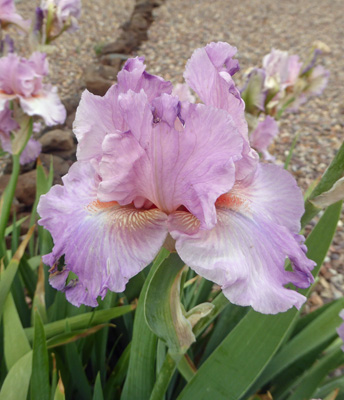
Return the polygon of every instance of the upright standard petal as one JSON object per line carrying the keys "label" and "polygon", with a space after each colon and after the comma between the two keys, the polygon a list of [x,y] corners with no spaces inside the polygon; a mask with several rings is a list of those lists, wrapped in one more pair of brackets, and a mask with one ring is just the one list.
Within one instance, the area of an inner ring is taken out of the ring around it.
{"label": "upright standard petal", "polygon": [[[184,206],[201,220],[203,228],[213,226],[216,220],[214,203],[218,196],[232,188],[235,173],[234,162],[241,158],[242,138],[226,112],[199,104],[187,106],[187,110],[181,113],[185,122],[182,131],[177,130],[164,120],[154,123],[152,111],[144,92],[136,93],[130,91],[121,97],[121,107],[131,131],[110,136],[104,141],[103,147],[104,155],[100,164],[100,173],[102,180],[99,190],[100,200],[116,199],[121,204],[129,204],[137,198],[145,198],[167,213],[173,212],[180,206]],[[172,119],[170,113],[175,104],[175,97],[165,95],[164,101],[160,105],[168,109],[168,120]]]}
{"label": "upright standard petal", "polygon": [[252,172],[255,168],[259,159],[258,154],[250,148],[249,144],[247,123],[244,115],[245,104],[241,98],[239,90],[237,89],[231,76],[232,69],[227,67],[230,63],[231,57],[235,54],[236,49],[226,43],[221,42],[217,43],[212,43],[201,49],[197,49],[187,63],[184,75],[185,80],[189,85],[198,95],[205,104],[227,111],[244,140],[242,158],[236,165],[236,179],[243,179]]}
{"label": "upright standard petal", "polygon": [[135,92],[139,92],[143,89],[151,103],[155,97],[157,97],[164,93],[171,94],[172,90],[172,83],[158,76],[149,74],[145,71],[146,67],[144,63],[144,57],[137,57],[127,60],[123,68],[118,74],[118,84],[120,93],[124,93],[130,90]]}
{"label": "upright standard petal", "polygon": [[[132,206],[121,207],[115,202],[102,203],[97,200],[97,190],[99,183],[99,178],[89,163],[83,162],[77,162],[71,168],[69,172],[63,179],[64,186],[56,185],[46,195],[42,196],[38,206],[38,211],[41,217],[40,224],[51,232],[54,242],[53,252],[43,257],[43,261],[52,267],[50,280],[53,286],[65,290],[67,299],[74,305],[86,304],[90,306],[97,306],[97,296],[104,297],[108,289],[117,292],[123,291],[128,280],[151,262],[163,244],[167,234],[166,222],[167,216],[158,209],[145,210],[141,211]],[[70,271],[77,275],[78,279],[66,283],[67,276]],[[59,268],[59,261],[64,260],[64,269]]]}
{"label": "upright standard petal", "polygon": [[[176,250],[184,261],[199,274],[221,285],[224,294],[231,302],[244,306],[250,305],[256,310],[263,313],[276,313],[284,311],[293,306],[300,307],[306,299],[298,293],[284,287],[288,282],[300,287],[308,287],[313,278],[310,272],[314,266],[314,262],[306,258],[302,237],[294,233],[299,227],[299,219],[302,213],[302,198],[292,177],[285,171],[273,165],[262,165],[257,173],[250,182],[238,182],[229,193],[220,197],[216,203],[217,211],[217,225],[211,230],[201,231],[199,221],[188,213],[179,211],[169,216],[169,230],[176,243]],[[287,256],[290,260],[294,271],[285,271],[285,263]]]}
{"label": "upright standard petal", "polygon": [[144,58],[136,57],[127,61],[118,75],[118,83],[110,88],[103,97],[94,95],[87,91],[83,93],[76,115],[73,127],[74,132],[78,140],[77,156],[78,160],[90,160],[95,159],[99,161],[102,155],[102,143],[106,135],[126,131],[128,127],[120,110],[118,100],[120,95],[126,93],[130,90],[139,93],[142,89],[147,96],[148,100],[151,102],[157,97],[164,93],[171,93],[172,89],[172,84],[157,76],[151,75],[145,72]]}
{"label": "upright standard petal", "polygon": [[231,76],[233,71],[231,68],[224,68],[224,65],[231,65],[232,56],[236,53],[236,49],[227,43],[219,42],[217,43],[212,43],[203,48],[195,50],[191,58],[188,60],[184,74],[185,80],[188,84],[198,95],[205,104],[228,111],[243,137],[247,139],[247,126],[244,114],[244,104]]}
{"label": "upright standard petal", "polygon": [[82,94],[80,102],[76,112],[76,116],[73,125],[73,130],[78,141],[77,154],[77,160],[84,161],[95,159],[100,160],[102,153],[102,143],[106,135],[116,132],[116,130],[125,130],[125,124],[123,118],[117,110],[118,87],[112,86],[103,97],[95,95],[86,90]]}

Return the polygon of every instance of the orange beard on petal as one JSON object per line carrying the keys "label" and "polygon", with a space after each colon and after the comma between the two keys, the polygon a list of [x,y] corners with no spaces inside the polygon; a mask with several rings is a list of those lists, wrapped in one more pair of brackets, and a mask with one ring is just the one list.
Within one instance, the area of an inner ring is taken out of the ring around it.
{"label": "orange beard on petal", "polygon": [[232,193],[227,193],[222,195],[216,200],[215,205],[217,207],[221,207],[233,210],[238,210],[242,208],[243,207],[247,206],[247,201],[244,199],[231,194]]}

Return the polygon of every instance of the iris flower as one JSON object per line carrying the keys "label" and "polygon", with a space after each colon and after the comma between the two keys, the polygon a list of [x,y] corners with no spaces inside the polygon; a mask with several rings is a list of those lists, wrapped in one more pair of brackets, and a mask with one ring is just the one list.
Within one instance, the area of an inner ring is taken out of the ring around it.
{"label": "iris flower", "polygon": [[80,17],[81,13],[81,0],[42,0],[41,2],[40,9],[46,18],[51,11],[53,14],[53,20],[51,30],[51,35],[58,35],[62,30],[67,28],[68,31],[73,32],[78,29],[78,25],[77,21]]}
{"label": "iris flower", "polygon": [[59,98],[57,92],[57,88],[43,83],[43,79],[48,73],[48,62],[44,53],[34,52],[29,59],[21,58],[16,53],[11,53],[0,59],[0,111],[4,110],[7,103],[11,100],[15,100],[19,101],[20,106],[25,113],[30,116],[36,115],[42,117],[48,126],[59,124],[64,122],[66,117],[66,111]]}
{"label": "iris flower", "polygon": [[[7,103],[2,111],[0,111],[0,141],[2,149],[12,154],[13,153],[12,148],[11,133],[15,134],[15,133],[19,128],[19,124],[14,120],[12,115],[12,111],[9,107],[9,104]],[[35,160],[41,152],[42,147],[40,143],[34,139],[30,138],[23,151],[20,156],[20,164],[24,165],[31,162]],[[33,124],[36,125],[37,123]]]}
{"label": "iris flower", "polygon": [[13,24],[25,31],[29,31],[28,30],[30,26],[30,22],[29,20],[25,20],[18,14],[16,12],[14,1],[15,0],[0,0],[0,22],[1,28],[5,28],[8,24]]}
{"label": "iris flower", "polygon": [[279,90],[283,90],[289,86],[293,86],[296,82],[300,73],[302,67],[302,63],[297,55],[289,55],[288,52],[275,49],[272,49],[271,53],[267,54],[263,59],[263,67],[265,71],[266,75],[265,85],[268,89],[277,85],[279,88]]}
{"label": "iris flower", "polygon": [[[309,286],[313,279],[310,271],[315,263],[306,257],[303,237],[299,235],[301,217],[304,211],[302,194],[293,177],[286,171],[275,165],[259,164],[257,153],[250,148],[244,113],[244,104],[232,78],[238,66],[237,61],[232,58],[237,50],[226,43],[219,42],[195,51],[187,65],[185,75],[186,82],[197,94],[204,104],[194,104],[171,95],[172,85],[161,78],[146,73],[142,58],[129,59],[118,76],[118,81],[103,98],[84,91],[76,116],[74,131],[78,140],[77,161],[63,179],[63,186],[57,185],[41,198],[38,208],[41,218],[39,223],[52,233],[54,244],[53,251],[42,258],[51,268],[50,281],[53,287],[64,291],[68,300],[76,306],[83,304],[96,307],[98,296],[104,297],[108,290],[123,292],[128,280],[152,261],[166,241],[175,240],[175,249],[186,264],[200,275],[220,285],[226,297],[233,303],[245,306],[251,305],[255,310],[265,313],[277,313],[295,306],[299,308],[305,299],[300,293],[285,287],[289,282],[301,288]],[[293,270],[285,270],[285,262],[288,257]],[[78,277],[71,280],[70,272]]]}

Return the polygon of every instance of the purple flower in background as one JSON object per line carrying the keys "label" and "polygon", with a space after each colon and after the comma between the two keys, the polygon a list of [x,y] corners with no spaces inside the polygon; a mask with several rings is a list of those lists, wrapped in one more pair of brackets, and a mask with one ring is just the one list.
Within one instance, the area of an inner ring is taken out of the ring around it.
{"label": "purple flower in background", "polygon": [[25,20],[18,14],[16,12],[14,1],[15,0],[0,0],[0,18],[1,28],[5,28],[8,24],[13,24],[17,26],[23,30],[27,32],[30,27],[30,22],[29,20]]}
{"label": "purple flower in background", "polygon": [[[305,299],[301,294],[283,287],[290,282],[301,288],[308,287],[313,278],[310,272],[315,263],[305,256],[304,238],[298,235],[300,228],[300,218],[304,211],[302,194],[293,177],[286,171],[274,165],[259,164],[256,152],[250,148],[244,113],[244,104],[232,79],[232,74],[238,66],[231,58],[237,50],[225,43],[212,43],[204,48],[196,50],[187,65],[185,76],[187,82],[205,104],[193,104],[170,94],[172,89],[171,85],[158,77],[147,74],[141,58],[128,60],[118,77],[118,82],[103,98],[84,91],[77,113],[74,130],[78,140],[78,160],[63,179],[64,186],[57,185],[41,198],[38,208],[41,219],[39,223],[51,232],[55,243],[52,253],[44,256],[44,262],[52,267],[50,281],[55,288],[65,291],[67,299],[75,305],[85,304],[96,307],[98,296],[104,297],[108,289],[117,292],[124,291],[127,281],[152,261],[169,235],[175,240],[176,250],[185,263],[202,276],[219,284],[229,300],[236,304],[250,305],[259,312],[274,313],[284,311],[293,306],[300,307]],[[294,271],[285,271],[284,266],[288,256]],[[66,283],[70,271],[79,278]],[[63,259],[65,265],[63,269],[57,267]]]}
{"label": "purple flower in background", "polygon": [[66,26],[68,31],[72,32],[78,29],[77,21],[80,17],[81,13],[81,0],[42,0],[40,7],[45,17],[47,17],[49,12],[52,12],[54,16],[53,21],[52,30],[51,32],[54,36],[59,34]]}
{"label": "purple flower in background", "polygon": [[271,53],[267,54],[263,59],[263,68],[266,74],[265,87],[269,89],[276,87],[280,90],[284,90],[287,86],[292,86],[295,84],[300,72],[303,63],[299,61],[299,57],[296,55],[289,55],[288,52],[275,49],[272,49]]}
{"label": "purple flower in background", "polygon": [[250,136],[250,142],[251,146],[259,152],[263,154],[264,158],[267,160],[275,160],[268,151],[268,148],[271,144],[274,138],[278,135],[279,131],[278,125],[275,119],[270,116],[266,116],[264,120],[259,122],[257,126]]}
{"label": "purple flower in background", "polygon": [[44,53],[34,52],[29,59],[21,58],[14,53],[0,59],[0,111],[4,109],[6,104],[10,100],[18,99],[22,109],[27,115],[31,116],[36,115],[42,117],[47,125],[51,126],[64,122],[66,117],[66,111],[57,94],[57,88],[43,83],[43,79],[48,73],[48,62]]}
{"label": "purple flower in background", "polygon": [[10,133],[15,130],[19,127],[18,123],[14,120],[12,115],[12,111],[10,108],[8,103],[6,103],[3,108],[0,112],[0,139],[3,147],[3,141],[6,141],[7,138],[11,139],[10,138]]}
{"label": "purple flower in background", "polygon": [[[12,154],[12,150],[11,131],[14,135],[15,132],[19,127],[18,123],[14,120],[12,115],[12,111],[9,107],[9,103],[6,103],[4,109],[0,113],[0,140],[2,149]],[[24,165],[35,160],[41,152],[42,147],[40,143],[34,139],[30,138],[25,148],[20,156],[20,164]]]}
{"label": "purple flower in background", "polygon": [[[342,340],[344,343],[344,323],[342,323],[339,327],[338,329],[337,327],[337,332],[339,336]],[[344,310],[342,310],[339,315],[344,321]],[[342,349],[344,352],[344,346],[343,344]]]}
{"label": "purple flower in background", "polygon": [[5,55],[9,53],[13,53],[14,51],[14,42],[12,38],[8,35],[6,35],[4,39],[0,41],[0,51],[1,55]]}

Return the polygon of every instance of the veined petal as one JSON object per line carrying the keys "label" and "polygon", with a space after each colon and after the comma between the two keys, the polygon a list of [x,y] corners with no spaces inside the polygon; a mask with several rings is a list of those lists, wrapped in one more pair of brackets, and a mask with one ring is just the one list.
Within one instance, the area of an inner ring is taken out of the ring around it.
{"label": "veined petal", "polygon": [[[105,296],[107,289],[118,292],[124,291],[127,281],[152,261],[164,242],[167,234],[166,222],[167,216],[158,209],[140,211],[133,206],[120,207],[116,202],[104,203],[98,202],[96,194],[100,179],[88,162],[77,162],[71,168],[68,174],[63,178],[64,186],[56,185],[46,195],[42,196],[38,207],[38,211],[41,217],[40,224],[50,231],[54,240],[53,252],[43,257],[43,261],[52,267],[52,285],[64,290],[69,301],[76,306],[83,304],[97,306],[97,296]],[[71,271],[78,276],[78,280],[69,282],[65,287],[63,283],[67,276],[67,271]],[[64,271],[59,271],[57,265],[63,255],[65,266]]]}
{"label": "veined petal", "polygon": [[27,97],[19,96],[20,104],[24,112],[30,116],[37,115],[43,118],[47,126],[52,126],[58,124],[62,124],[66,118],[66,110],[61,102],[59,97],[57,93],[57,88],[46,85],[42,91],[38,94],[32,97]]}
{"label": "veined petal", "polygon": [[[182,260],[200,275],[219,284],[222,288],[224,294],[232,303],[244,306],[252,306],[255,310],[263,313],[272,314],[285,311],[293,306],[300,308],[306,298],[295,291],[283,287],[290,282],[303,287],[308,286],[313,281],[310,271],[315,264],[304,255],[304,248],[293,234],[285,227],[261,219],[248,217],[242,212],[237,212],[225,207],[219,207],[217,211],[217,225],[211,230],[199,230],[199,221],[190,214],[183,212],[177,212],[169,216],[169,228],[171,235],[176,241],[176,249]],[[284,270],[286,256],[292,261],[294,272]],[[238,199],[233,199],[232,209],[243,207]]]}
{"label": "veined petal", "polygon": [[240,182],[237,181],[230,192],[218,199],[217,204],[232,204],[233,199],[238,199],[243,208],[243,213],[248,213],[253,218],[258,217],[286,227],[293,233],[298,233],[300,229],[300,219],[304,212],[304,205],[302,193],[295,180],[291,174],[279,166],[270,164],[259,164],[254,175]]}
{"label": "veined petal", "polygon": [[118,109],[118,87],[114,84],[103,97],[95,95],[86,90],[82,94],[80,102],[76,112],[76,116],[73,125],[73,130],[78,140],[77,155],[78,160],[84,161],[94,159],[100,159],[102,155],[102,143],[106,135],[127,129],[123,118]]}
{"label": "veined petal", "polygon": [[[202,105],[188,105],[186,110],[182,113],[185,125],[180,132],[162,120],[157,123],[152,123],[152,112],[143,93],[129,92],[122,97],[128,100],[126,116],[128,125],[133,127],[133,132],[127,132],[120,135],[111,135],[103,143],[104,156],[100,164],[100,172],[102,179],[99,190],[99,197],[101,201],[117,200],[122,204],[132,203],[138,197],[147,199],[166,213],[171,213],[182,205],[202,221],[202,227],[209,227],[215,224],[216,216],[214,203],[219,195],[229,190],[233,186],[235,170],[233,163],[241,158],[242,138],[226,112]],[[173,96],[164,95],[164,100],[161,105],[170,111],[177,98]],[[130,112],[129,107],[133,102],[135,98],[135,109]]]}
{"label": "veined petal", "polygon": [[142,90],[147,96],[148,102],[152,102],[154,98],[159,96],[164,93],[171,93],[172,89],[172,84],[157,76],[151,75],[145,72],[144,57],[137,57],[127,60],[122,70],[118,73],[117,84],[112,86],[103,97],[92,94],[86,90],[83,94],[77,111],[73,129],[78,141],[77,156],[78,160],[90,160],[95,159],[99,161],[102,156],[102,144],[106,135],[120,132],[124,132],[128,130],[128,125],[120,108],[119,103],[120,96],[130,91],[138,93]]}
{"label": "veined petal", "polygon": [[184,75],[185,80],[188,84],[198,95],[204,103],[227,111],[230,115],[238,129],[244,138],[248,141],[248,136],[247,125],[244,114],[244,104],[231,76],[232,69],[222,67],[230,64],[231,57],[237,52],[235,48],[226,43],[218,42],[220,43],[212,43],[203,48],[195,50],[192,56],[187,63]]}

